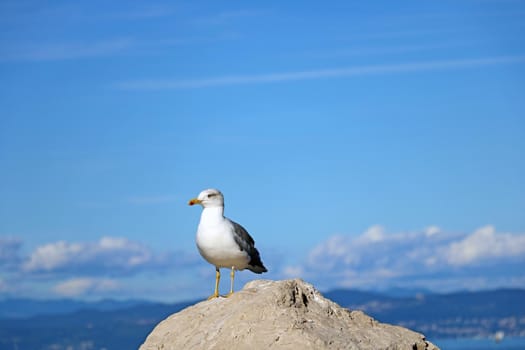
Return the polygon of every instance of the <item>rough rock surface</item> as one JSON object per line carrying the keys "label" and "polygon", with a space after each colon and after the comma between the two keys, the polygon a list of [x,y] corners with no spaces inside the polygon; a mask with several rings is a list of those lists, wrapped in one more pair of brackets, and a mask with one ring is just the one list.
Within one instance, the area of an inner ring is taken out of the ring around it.
{"label": "rough rock surface", "polygon": [[423,335],[401,327],[380,323],[360,311],[350,311],[325,298],[311,285],[299,279],[276,281],[258,280],[247,283],[243,289],[228,298],[219,298],[201,302],[172,315],[157,325],[147,338],[139,350],[214,349],[344,349],[439,350],[436,346],[426,340]]}

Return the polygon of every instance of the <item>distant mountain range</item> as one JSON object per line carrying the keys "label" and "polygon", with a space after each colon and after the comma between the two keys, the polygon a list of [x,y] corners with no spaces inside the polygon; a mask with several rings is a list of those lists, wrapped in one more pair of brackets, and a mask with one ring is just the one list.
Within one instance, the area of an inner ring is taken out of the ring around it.
{"label": "distant mountain range", "polygon": [[[171,314],[197,302],[193,301],[174,304],[167,304],[136,300],[126,301],[105,300],[97,302],[85,302],[65,299],[45,301],[26,299],[7,299],[0,301],[0,349],[49,350],[83,350],[100,349],[113,350],[138,348],[156,324]],[[419,293],[413,296],[398,297],[404,294],[397,291],[395,296],[371,292],[351,290],[334,290],[322,294],[343,306],[352,309],[362,310],[382,322],[397,324],[422,332],[430,338],[489,336],[498,331],[504,331],[506,335],[525,336],[525,290],[513,289],[502,289],[493,291],[471,292],[462,292],[447,294]]]}
{"label": "distant mountain range", "polygon": [[151,304],[148,302],[138,300],[118,301],[109,299],[93,302],[88,302],[69,299],[47,300],[38,300],[32,299],[19,298],[15,299],[8,299],[0,300],[0,319],[5,318],[26,318],[39,315],[57,315],[70,313],[81,310],[112,311],[129,308],[142,304]]}
{"label": "distant mountain range", "polygon": [[328,298],[347,308],[362,310],[380,321],[404,326],[421,332],[430,337],[438,338],[451,337],[488,337],[501,330],[507,335],[520,336],[525,336],[525,290],[517,289],[499,289],[501,290],[470,292],[459,292],[448,294],[425,294],[419,293],[412,297],[405,297],[401,298],[372,293],[347,290],[335,290],[323,294]]}
{"label": "distant mountain range", "polygon": [[[78,302],[70,300],[50,301],[48,306],[45,301],[12,299],[1,302],[0,309],[4,313],[4,308],[17,317],[0,318],[0,349],[33,350],[86,350],[103,349],[108,350],[137,349],[156,324],[171,314],[181,310],[195,302],[186,302],[174,304],[167,304],[142,301],[131,301],[127,307],[127,302],[113,301],[107,300],[95,303]],[[36,305],[39,315],[34,315],[24,318],[19,316],[31,314],[31,311],[24,311],[20,309],[26,301],[26,308]]]}

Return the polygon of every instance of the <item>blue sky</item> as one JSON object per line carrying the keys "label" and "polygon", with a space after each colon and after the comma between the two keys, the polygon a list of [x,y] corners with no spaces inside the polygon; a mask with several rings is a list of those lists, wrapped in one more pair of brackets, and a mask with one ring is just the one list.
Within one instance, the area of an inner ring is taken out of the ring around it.
{"label": "blue sky", "polygon": [[199,256],[193,239],[201,210],[186,204],[204,188],[217,187],[225,194],[226,215],[244,225],[253,236],[270,272],[260,277],[247,272],[238,273],[237,289],[250,278],[303,278],[324,290],[337,287],[369,289],[426,288],[438,291],[525,286],[525,124],[525,0],[390,1],[359,2],[268,1],[263,3],[84,1],[3,1],[0,5],[0,164],[0,296],[100,298],[144,298],[173,301],[211,294],[215,270]]}

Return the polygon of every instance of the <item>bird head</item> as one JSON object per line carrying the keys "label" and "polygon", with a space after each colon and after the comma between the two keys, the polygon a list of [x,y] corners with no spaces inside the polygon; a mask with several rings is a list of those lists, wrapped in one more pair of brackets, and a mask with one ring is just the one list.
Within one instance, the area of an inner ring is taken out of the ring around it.
{"label": "bird head", "polygon": [[199,194],[198,197],[192,199],[187,203],[191,206],[197,204],[199,204],[206,208],[207,207],[219,207],[224,206],[224,198],[222,194],[219,190],[215,189],[206,189]]}

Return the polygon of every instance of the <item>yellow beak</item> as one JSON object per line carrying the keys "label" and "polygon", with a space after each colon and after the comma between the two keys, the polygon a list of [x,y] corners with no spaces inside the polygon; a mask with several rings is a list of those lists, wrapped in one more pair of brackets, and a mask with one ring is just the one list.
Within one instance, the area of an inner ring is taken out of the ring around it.
{"label": "yellow beak", "polygon": [[201,200],[197,199],[198,198],[195,198],[191,199],[188,203],[188,205],[192,206],[196,204],[201,204]]}

